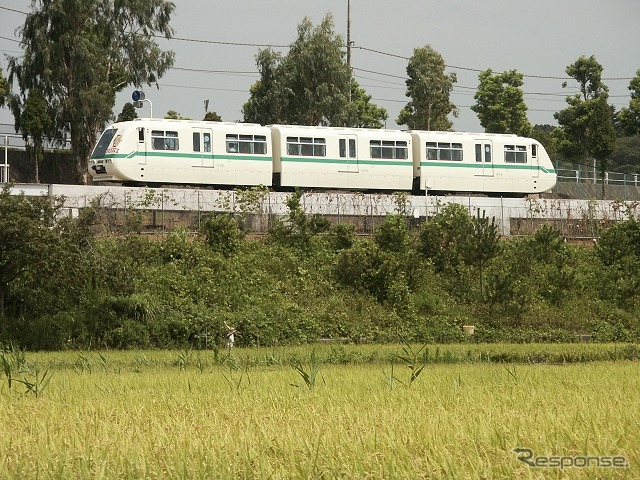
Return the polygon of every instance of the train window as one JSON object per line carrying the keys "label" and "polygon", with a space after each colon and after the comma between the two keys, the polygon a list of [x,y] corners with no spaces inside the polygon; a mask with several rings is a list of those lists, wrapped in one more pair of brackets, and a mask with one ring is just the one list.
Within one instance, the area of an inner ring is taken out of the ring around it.
{"label": "train window", "polygon": [[514,145],[505,145],[504,150],[504,158],[506,163],[527,163],[527,152],[526,146]]}
{"label": "train window", "polygon": [[240,135],[236,134],[226,134],[226,149],[227,153],[261,154],[266,154],[267,152],[266,136],[262,135],[248,135],[244,134]]}
{"label": "train window", "polygon": [[370,154],[371,158],[382,158],[382,154],[381,141],[371,140],[370,143]]}
{"label": "train window", "polygon": [[193,151],[196,152],[200,152],[200,134],[197,132],[193,132]]}
{"label": "train window", "polygon": [[318,137],[319,138],[314,138],[314,156],[320,156],[325,157],[326,155],[326,140],[327,139]]}
{"label": "train window", "polygon": [[174,131],[166,131],[152,130],[152,143],[153,149],[158,150],[179,150],[179,145],[178,132]]}
{"label": "train window", "polygon": [[297,137],[287,137],[287,154],[292,156],[296,156],[300,155],[300,151]]}
{"label": "train window", "polygon": [[452,146],[451,154],[452,158],[450,158],[454,161],[462,161],[463,159],[463,153],[462,144],[460,143],[453,143]]}
{"label": "train window", "polygon": [[481,162],[483,161],[482,156],[482,144],[475,144],[475,158],[476,162]]}
{"label": "train window", "polygon": [[227,134],[226,137],[226,149],[227,153],[237,153],[238,151],[238,135],[231,134]]}
{"label": "train window", "polygon": [[535,158],[537,157],[537,144],[532,144],[532,157]]}
{"label": "train window", "polygon": [[179,150],[179,148],[178,133],[173,131],[167,131],[166,134],[165,145],[165,149],[170,150]]}
{"label": "train window", "polygon": [[395,142],[391,141],[383,141],[382,144],[382,158],[387,159],[393,159],[394,157],[394,152]]}
{"label": "train window", "polygon": [[321,137],[316,138],[308,137],[287,137],[287,151],[289,155],[296,156],[326,156],[326,139]]}
{"label": "train window", "polygon": [[211,137],[210,133],[204,133],[203,135],[204,151],[207,152],[211,152]]}
{"label": "train window", "polygon": [[437,150],[437,143],[435,142],[427,142],[426,145],[426,156],[427,160],[436,160],[438,159]]}
{"label": "train window", "polygon": [[105,155],[106,151],[110,144],[117,131],[118,130],[114,128],[110,128],[103,133],[96,146],[91,156],[101,156]]}
{"label": "train window", "polygon": [[239,142],[238,149],[240,153],[250,154],[253,153],[253,135],[239,135]]}
{"label": "train window", "polygon": [[440,160],[451,160],[451,144],[449,143],[443,143],[439,142],[437,146],[438,146],[439,161]]}
{"label": "train window", "polygon": [[[356,143],[355,139],[348,139],[348,158],[356,158]],[[347,139],[339,139],[339,153],[340,157],[345,158],[347,157]]]}
{"label": "train window", "polygon": [[313,142],[312,138],[308,137],[301,137],[299,140],[301,144],[300,149],[301,155],[304,156],[313,156]]}
{"label": "train window", "polygon": [[164,132],[162,131],[153,130],[152,133],[153,143],[152,141],[153,149],[159,150],[163,150],[165,149],[163,136],[164,138]]}
{"label": "train window", "polygon": [[463,160],[463,152],[461,143],[435,142],[426,142],[426,156],[427,160],[461,161]]}
{"label": "train window", "polygon": [[267,149],[266,136],[259,135],[255,135],[254,138],[254,153],[259,154],[265,154],[267,153]]}
{"label": "train window", "polygon": [[370,154],[371,158],[396,159],[404,159],[408,158],[408,143],[405,141],[390,141],[370,140]]}
{"label": "train window", "polygon": [[145,136],[144,133],[144,128],[138,128],[138,131],[139,143],[144,143]]}

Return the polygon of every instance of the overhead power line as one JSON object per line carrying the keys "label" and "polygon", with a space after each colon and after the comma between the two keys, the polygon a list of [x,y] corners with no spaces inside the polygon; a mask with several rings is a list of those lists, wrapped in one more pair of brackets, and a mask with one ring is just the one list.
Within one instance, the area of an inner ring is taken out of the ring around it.
{"label": "overhead power line", "polygon": [[182,67],[175,67],[175,66],[171,69],[182,71],[186,71],[202,73],[222,74],[244,76],[255,76],[259,75],[257,71],[242,71],[220,70],[215,70],[201,69]]}
{"label": "overhead power line", "polygon": [[168,39],[164,36],[160,35],[152,35],[152,37],[157,38],[161,38],[167,40],[174,40],[197,43],[224,45],[234,46],[253,47],[285,48],[289,48],[291,46],[289,45],[263,44],[253,43],[231,42],[227,41],[218,41],[197,39],[193,39],[181,37],[172,37]]}
{"label": "overhead power line", "polygon": [[[218,41],[186,38],[184,37],[173,37],[167,40],[175,40],[188,42],[212,44],[223,45],[256,47],[271,48],[289,48],[291,45],[266,44]],[[411,57],[391,53],[362,46],[352,45],[352,48],[354,48],[382,55],[407,60]],[[560,77],[556,76],[541,75],[523,74],[523,77],[528,78],[563,80],[572,79],[568,75]],[[471,68],[445,64],[445,67],[452,69],[481,73],[484,69]],[[604,81],[632,80],[632,77],[609,77],[601,79]],[[405,78],[393,75],[379,73],[377,74],[398,78]],[[166,37],[158,35],[154,35],[155,38],[166,38]],[[360,70],[369,73],[378,73],[365,70]]]}
{"label": "overhead power line", "polygon": [[28,13],[23,11],[7,7],[1,6],[0,5],[0,9],[13,12],[22,14],[27,15]]}
{"label": "overhead power line", "polygon": [[[277,48],[289,48],[290,45],[275,44],[222,41],[189,38],[185,37],[175,37],[167,38],[162,35],[152,35],[154,38],[204,44],[246,47]],[[352,44],[350,47],[380,55],[406,60],[410,60],[410,57]],[[572,78],[568,76],[557,76],[526,74],[523,73],[523,77],[528,78],[559,80],[567,80]],[[445,64],[445,67],[450,69],[480,73],[485,70],[480,69],[455,65],[449,65]],[[405,80],[406,77],[367,70],[354,68],[354,70]],[[630,81],[634,77],[604,77],[602,81]],[[8,7],[0,6],[0,9],[26,15],[29,13]],[[208,73],[229,73],[223,72],[209,71],[183,68],[182,70],[201,71]],[[20,41],[8,37],[0,36],[0,38],[13,42],[20,43]],[[255,72],[237,72],[240,74],[255,74]]]}
{"label": "overhead power line", "polygon": [[[378,54],[392,57],[407,60],[411,59],[409,57],[390,53],[365,47],[358,46],[354,46],[351,48],[356,48]],[[530,78],[564,80],[572,78],[567,75],[563,77],[538,75],[523,74],[523,77]],[[485,70],[479,69],[445,64],[445,67],[458,70],[477,72],[481,72]],[[603,81],[632,80],[632,77],[609,77],[607,78],[602,78]]]}
{"label": "overhead power line", "polygon": [[9,37],[7,37],[0,35],[0,38],[5,40],[10,41],[17,43],[20,43],[20,41]]}

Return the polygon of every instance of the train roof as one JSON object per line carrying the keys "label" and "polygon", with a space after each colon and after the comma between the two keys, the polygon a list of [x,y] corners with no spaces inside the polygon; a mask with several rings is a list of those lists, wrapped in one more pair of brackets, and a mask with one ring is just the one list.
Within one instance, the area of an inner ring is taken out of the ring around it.
{"label": "train roof", "polygon": [[300,125],[278,124],[270,124],[266,126],[276,130],[296,131],[294,130],[303,131],[309,130],[318,131],[324,131],[334,133],[352,133],[365,132],[375,134],[380,134],[380,133],[397,135],[401,134],[406,135],[408,132],[404,130],[394,129],[386,129],[364,128],[352,127],[330,126],[314,126]]}
{"label": "train roof", "polygon": [[471,137],[476,138],[498,138],[502,139],[511,138],[527,138],[512,134],[505,134],[477,132],[440,131],[414,130],[410,130],[407,132],[423,137],[434,137],[445,138],[462,137],[467,138]]}
{"label": "train roof", "polygon": [[259,124],[255,123],[231,122],[223,122],[200,120],[174,119],[154,118],[137,118],[132,120],[124,122],[119,122],[109,125],[109,128],[118,125],[130,123],[143,123],[152,126],[164,124],[179,124],[185,126],[197,127],[217,125],[218,126],[224,126],[237,129],[242,128],[264,129],[265,127]]}

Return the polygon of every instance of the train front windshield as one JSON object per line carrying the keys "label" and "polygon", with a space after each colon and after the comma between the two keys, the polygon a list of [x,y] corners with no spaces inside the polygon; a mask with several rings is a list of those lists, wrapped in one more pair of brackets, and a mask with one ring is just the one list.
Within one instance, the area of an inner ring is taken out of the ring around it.
{"label": "train front windshield", "polygon": [[103,133],[91,156],[92,157],[101,157],[105,155],[107,149],[111,143],[113,138],[117,132],[117,129],[113,128],[110,128]]}

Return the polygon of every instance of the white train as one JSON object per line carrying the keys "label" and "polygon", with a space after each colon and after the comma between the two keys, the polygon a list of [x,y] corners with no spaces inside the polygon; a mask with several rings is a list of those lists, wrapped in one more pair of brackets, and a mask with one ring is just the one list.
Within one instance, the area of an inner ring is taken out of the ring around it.
{"label": "white train", "polygon": [[91,155],[89,170],[94,182],[116,182],[129,185],[186,185],[223,187],[262,185],[277,188],[341,189],[359,191],[420,191],[429,193],[468,192],[507,195],[521,195],[549,192],[556,184],[555,169],[544,147],[534,139],[510,135],[475,133],[418,131],[279,125],[263,126],[256,124],[159,119],[137,119],[132,121],[113,124],[104,131]]}

